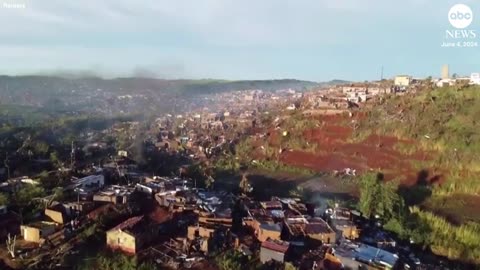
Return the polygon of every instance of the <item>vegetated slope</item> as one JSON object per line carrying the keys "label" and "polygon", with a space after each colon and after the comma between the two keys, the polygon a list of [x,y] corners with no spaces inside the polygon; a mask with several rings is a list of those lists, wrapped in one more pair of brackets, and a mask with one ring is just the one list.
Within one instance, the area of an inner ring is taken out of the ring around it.
{"label": "vegetated slope", "polygon": [[[288,165],[305,168],[319,172],[340,172],[346,169],[354,169],[358,175],[371,170],[382,171],[385,175],[385,180],[397,179],[407,186],[415,185],[418,180],[418,175],[421,169],[416,167],[414,163],[422,162],[431,158],[430,153],[416,150],[414,141],[376,134],[359,130],[358,126],[365,118],[365,113],[357,111],[351,117],[347,115],[331,115],[312,118],[301,116],[301,120],[296,117],[287,118],[284,123],[280,123],[280,130],[286,130],[291,132],[282,146],[289,151],[283,151],[280,157],[280,161]],[[306,141],[301,145],[291,143],[291,141]],[[299,126],[304,122],[309,122],[310,126]],[[433,181],[434,177],[429,177],[426,181]],[[412,149],[408,152],[401,149]]]}
{"label": "vegetated slope", "polygon": [[[412,198],[410,204],[419,204],[425,209],[437,213],[458,224],[471,221],[480,222],[480,212],[464,211],[462,207],[447,205],[449,201],[456,201],[458,205],[472,205],[480,200],[480,180],[477,176],[480,170],[480,88],[472,86],[460,89],[456,88],[421,89],[416,93],[411,93],[401,96],[393,95],[380,98],[369,107],[360,112],[354,112],[353,117],[343,116],[326,116],[313,119],[306,119],[289,118],[295,125],[280,125],[280,131],[285,129],[290,131],[289,141],[303,139],[315,146],[315,150],[286,145],[289,150],[282,153],[279,160],[287,165],[306,168],[317,171],[338,171],[347,168],[357,169],[357,174],[372,170],[384,172],[386,180],[397,179],[403,185],[410,187],[418,185],[427,185],[433,196],[429,198]],[[306,121],[316,123],[307,127],[297,125]]]}
{"label": "vegetated slope", "polygon": [[[437,213],[455,224],[464,224],[470,222],[480,223],[480,212],[467,210],[480,201],[480,180],[479,176],[480,168],[480,86],[472,86],[461,89],[453,87],[439,88],[405,96],[398,96],[385,99],[383,103],[376,105],[360,125],[360,133],[368,134],[373,132],[381,134],[389,134],[401,138],[413,139],[417,150],[433,153],[431,160],[415,163],[418,168],[427,169],[425,175],[433,171],[441,171],[443,180],[440,185],[434,186],[431,191],[433,196],[418,201],[424,209]],[[402,151],[411,151],[407,147]]]}
{"label": "vegetated slope", "polygon": [[[480,200],[480,181],[478,177],[480,170],[480,87],[471,86],[459,88],[454,87],[431,89],[421,89],[416,93],[412,93],[402,96],[387,96],[379,99],[370,109],[365,109],[364,116],[351,119],[345,117],[325,118],[319,128],[306,132],[306,139],[317,141],[318,151],[311,153],[300,150],[285,152],[283,160],[289,164],[311,167],[332,169],[335,165],[350,166],[362,170],[365,166],[400,179],[399,193],[411,208],[408,214],[392,218],[385,227],[395,232],[402,238],[413,239],[417,243],[429,248],[436,254],[464,262],[480,264],[480,211],[473,211],[473,205],[477,205]],[[418,172],[409,176],[409,172]]]}
{"label": "vegetated slope", "polygon": [[457,193],[480,194],[480,179],[475,177],[480,171],[480,91],[480,87],[471,86],[460,90],[453,88],[440,88],[433,90],[425,90],[401,96],[392,95],[384,97],[362,112],[356,112],[353,117],[343,116],[326,116],[310,120],[317,122],[317,127],[303,129],[303,137],[308,141],[316,143],[317,148],[313,152],[300,149],[292,149],[283,153],[281,160],[288,164],[323,171],[339,170],[349,167],[362,171],[372,169],[382,171],[387,175],[387,179],[400,177],[404,184],[411,185],[421,182],[436,182],[442,184],[436,190],[437,194],[447,195]]}
{"label": "vegetated slope", "polygon": [[[373,108],[360,124],[359,133],[364,134],[374,133],[384,135],[392,135],[398,138],[414,139],[416,148],[417,149],[434,153],[432,160],[417,165],[440,169],[445,172],[446,183],[442,185],[443,194],[448,194],[460,192],[475,194],[480,194],[480,181],[475,177],[480,171],[480,112],[480,87],[469,87],[459,90],[452,87],[425,91],[405,96],[391,96]],[[407,148],[398,148],[407,152],[412,150]]]}
{"label": "vegetated slope", "polygon": [[312,152],[308,152],[298,149],[293,149],[282,154],[281,160],[287,164],[309,168],[313,170],[330,172],[335,171],[342,171],[347,168],[354,169],[359,173],[365,172],[371,170],[376,170],[384,172],[387,180],[397,178],[407,185],[414,185],[417,181],[418,169],[413,166],[412,161],[422,161],[429,158],[428,153],[420,152],[403,153],[397,149],[399,145],[410,148],[413,142],[406,140],[400,140],[391,136],[381,136],[373,134],[367,136],[357,141],[353,141],[352,137],[356,136],[356,131],[351,127],[341,122],[351,120],[347,117],[341,116],[336,116],[334,121],[333,117],[325,118],[321,118],[321,127],[306,130],[302,133],[306,140],[317,145],[317,151]]}

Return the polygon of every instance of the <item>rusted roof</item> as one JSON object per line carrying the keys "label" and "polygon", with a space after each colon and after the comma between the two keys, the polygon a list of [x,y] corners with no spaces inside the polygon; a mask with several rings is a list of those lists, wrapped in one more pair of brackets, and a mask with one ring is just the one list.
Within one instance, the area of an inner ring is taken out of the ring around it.
{"label": "rusted roof", "polygon": [[331,233],[333,232],[329,227],[327,224],[316,223],[314,224],[306,224],[305,228],[305,232],[308,234],[320,234]]}
{"label": "rusted roof", "polygon": [[141,221],[144,217],[142,214],[141,216],[137,216],[130,218],[119,224],[111,229],[110,230],[110,231],[117,230],[126,230],[131,229]]}
{"label": "rusted roof", "polygon": [[282,209],[282,205],[281,202],[277,201],[263,201],[265,202],[261,202],[262,207],[266,209],[276,208],[277,209]]}
{"label": "rusted roof", "polygon": [[330,233],[334,232],[330,227],[323,219],[319,218],[311,218],[313,219],[309,219],[308,222],[305,227],[305,232],[308,234],[319,234]]}
{"label": "rusted roof", "polygon": [[261,247],[264,248],[282,253],[286,253],[289,247],[289,243],[284,241],[268,239],[262,243]]}

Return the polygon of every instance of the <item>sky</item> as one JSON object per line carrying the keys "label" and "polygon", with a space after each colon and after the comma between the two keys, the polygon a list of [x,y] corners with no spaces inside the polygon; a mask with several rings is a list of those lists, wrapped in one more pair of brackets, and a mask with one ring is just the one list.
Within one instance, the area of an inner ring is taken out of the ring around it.
{"label": "sky", "polygon": [[178,78],[209,78],[234,80],[291,78],[316,81],[339,79],[360,81],[380,79],[382,66],[386,78],[401,74],[409,74],[416,77],[439,76],[442,64],[449,64],[451,73],[468,75],[472,72],[480,72],[480,48],[441,48],[446,30],[454,28],[448,22],[448,11],[453,4],[462,3],[471,7],[475,18],[468,29],[477,31],[477,40],[480,44],[480,1],[466,0],[462,2],[443,0],[215,0],[0,0],[0,74],[16,75],[29,74],[49,74],[70,71],[92,72],[107,77],[140,75],[171,79]]}

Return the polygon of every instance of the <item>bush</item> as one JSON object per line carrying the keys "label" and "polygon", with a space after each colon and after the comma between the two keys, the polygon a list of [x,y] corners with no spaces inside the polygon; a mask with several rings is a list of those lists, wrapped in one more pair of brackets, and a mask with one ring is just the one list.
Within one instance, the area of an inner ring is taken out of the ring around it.
{"label": "bush", "polygon": [[242,254],[235,251],[228,251],[218,256],[216,256],[215,261],[220,270],[242,270],[243,266],[244,258]]}
{"label": "bush", "polygon": [[455,226],[444,219],[432,213],[423,211],[416,207],[411,207],[410,212],[418,217],[418,223],[416,227],[428,227],[430,233],[421,232],[424,236],[424,242],[429,244],[433,252],[439,255],[448,257],[450,259],[454,259],[476,264],[480,264],[480,225],[475,223],[469,223],[459,226]]}

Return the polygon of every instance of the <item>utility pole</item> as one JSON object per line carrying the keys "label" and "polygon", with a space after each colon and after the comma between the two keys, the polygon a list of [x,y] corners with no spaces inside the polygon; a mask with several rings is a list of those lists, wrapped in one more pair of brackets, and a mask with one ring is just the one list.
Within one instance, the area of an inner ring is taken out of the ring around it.
{"label": "utility pole", "polygon": [[75,159],[75,154],[74,141],[72,141],[71,144],[71,158],[70,169],[73,170]]}
{"label": "utility pole", "polygon": [[384,70],[383,64],[381,67],[381,80],[383,80]]}
{"label": "utility pole", "polygon": [[9,166],[8,162],[9,164],[8,152],[6,152],[6,156],[4,161],[4,165],[7,169],[7,179],[10,179],[10,170]]}

